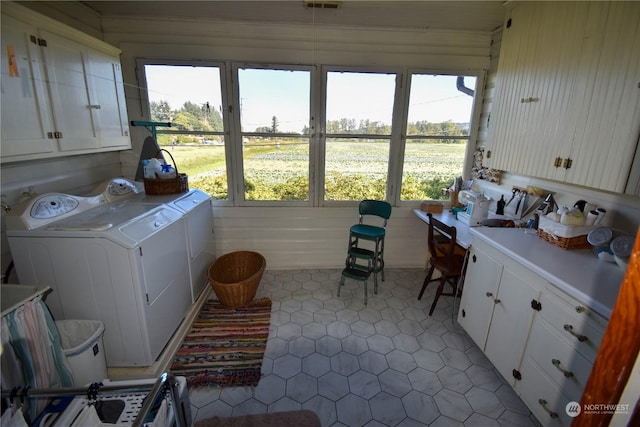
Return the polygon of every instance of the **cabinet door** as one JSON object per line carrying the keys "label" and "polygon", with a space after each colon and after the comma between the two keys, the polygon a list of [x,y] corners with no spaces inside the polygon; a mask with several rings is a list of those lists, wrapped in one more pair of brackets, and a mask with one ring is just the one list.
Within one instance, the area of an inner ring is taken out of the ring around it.
{"label": "cabinet door", "polygon": [[130,141],[123,82],[122,73],[119,59],[99,52],[88,51],[88,83],[90,90],[91,109],[95,120],[101,147],[121,147],[130,148]]}
{"label": "cabinet door", "polygon": [[97,134],[86,74],[87,56],[85,47],[81,44],[47,31],[41,30],[40,35],[46,42],[46,46],[42,49],[45,62],[53,108],[56,130],[62,134],[59,140],[59,150],[64,151],[75,151],[96,148],[100,146]]}
{"label": "cabinet door", "polygon": [[494,301],[495,305],[485,349],[485,353],[504,378],[512,385],[517,381],[512,371],[520,369],[521,360],[527,340],[535,312],[531,305],[532,300],[538,300],[540,293],[537,287],[532,286],[525,280],[508,269],[504,268],[502,274],[498,293]]}
{"label": "cabinet door", "polygon": [[570,144],[574,126],[565,119],[572,97],[572,82],[575,77],[588,15],[588,7],[576,2],[532,2],[519,5],[511,11],[503,31],[503,39],[497,78],[496,99],[492,113],[489,138],[492,142],[492,167],[526,175],[546,177],[553,166],[553,158],[557,156],[558,146],[565,143]]}
{"label": "cabinet door", "polygon": [[[601,16],[599,24],[604,31],[596,32],[599,42],[596,51],[582,56],[579,75],[581,84],[575,92],[581,97],[575,104],[579,114],[571,152],[568,156],[572,161],[572,166],[559,179],[566,182],[610,191],[623,192],[631,169],[640,130],[640,68],[640,5],[636,2],[609,2],[604,12],[601,2],[590,3],[590,8]],[[585,47],[593,41],[585,38]]]}
{"label": "cabinet door", "polygon": [[484,253],[472,247],[468,263],[458,317],[458,322],[479,347],[484,350],[488,332],[494,307],[494,299],[497,294],[503,266]]}
{"label": "cabinet door", "polygon": [[[42,64],[40,60],[37,33],[36,29],[29,24],[12,17],[2,14],[2,44],[1,77],[2,81],[1,106],[2,135],[1,142],[2,160],[10,160],[14,156],[53,152],[56,148],[55,140],[47,134],[55,130],[54,128]],[[15,61],[14,65],[9,63]]]}

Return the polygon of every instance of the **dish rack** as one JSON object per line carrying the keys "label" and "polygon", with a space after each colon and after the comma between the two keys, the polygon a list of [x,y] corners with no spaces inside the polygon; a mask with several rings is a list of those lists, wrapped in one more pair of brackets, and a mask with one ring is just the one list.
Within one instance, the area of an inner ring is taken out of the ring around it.
{"label": "dish rack", "polygon": [[160,421],[167,425],[177,427],[190,427],[192,424],[187,384],[185,377],[176,377],[169,373],[164,373],[156,380],[108,381],[104,383],[94,383],[85,388],[30,389],[27,387],[20,390],[2,391],[2,397],[14,400],[18,395],[22,401],[26,398],[48,398],[52,401],[31,425],[37,426],[66,427],[71,426],[85,408],[92,405],[103,408],[109,419],[102,422],[103,426],[124,426],[143,427],[151,421],[157,422],[153,414],[164,399],[167,403],[167,419]]}

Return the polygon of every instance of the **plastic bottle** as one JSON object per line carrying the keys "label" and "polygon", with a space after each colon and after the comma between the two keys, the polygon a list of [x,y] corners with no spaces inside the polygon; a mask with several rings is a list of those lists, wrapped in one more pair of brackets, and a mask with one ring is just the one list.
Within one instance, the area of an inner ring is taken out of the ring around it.
{"label": "plastic bottle", "polygon": [[146,159],[142,161],[144,178],[149,179],[154,179],[156,178],[155,173],[151,164],[150,159]]}
{"label": "plastic bottle", "polygon": [[155,158],[151,158],[153,159],[150,159],[150,166],[154,173],[154,178],[159,177],[161,173],[162,169],[162,164],[159,159]]}

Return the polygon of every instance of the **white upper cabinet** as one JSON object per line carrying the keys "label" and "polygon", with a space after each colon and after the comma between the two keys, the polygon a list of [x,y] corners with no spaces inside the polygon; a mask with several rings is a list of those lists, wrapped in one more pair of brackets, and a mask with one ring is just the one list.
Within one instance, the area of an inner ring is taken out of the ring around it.
{"label": "white upper cabinet", "polygon": [[[2,10],[2,48],[4,52],[14,52],[15,57],[2,57],[2,162],[15,161],[94,152],[127,149],[131,147],[118,49],[18,6],[11,4]],[[9,62],[14,60],[18,66],[12,68]]]}
{"label": "white upper cabinet", "polygon": [[96,127],[94,122],[89,94],[89,80],[90,76],[87,71],[87,55],[82,45],[46,31],[40,31],[42,39],[46,41],[46,47],[42,49],[48,78],[53,108],[54,118],[59,138],[59,147],[61,151],[72,151],[99,148],[99,142]]}
{"label": "white upper cabinet", "polygon": [[36,37],[37,29],[22,21],[3,14],[1,19],[2,31],[1,88],[1,102],[2,141],[1,152],[2,157],[18,156],[37,153],[50,153],[56,150],[55,141],[52,135],[48,135],[54,128],[45,76]]}
{"label": "white upper cabinet", "polygon": [[496,96],[490,120],[487,149],[490,153],[487,166],[519,174],[544,178],[624,193],[640,131],[640,51],[637,47],[640,43],[640,4],[633,2],[523,2],[510,11],[505,22],[496,85]]}

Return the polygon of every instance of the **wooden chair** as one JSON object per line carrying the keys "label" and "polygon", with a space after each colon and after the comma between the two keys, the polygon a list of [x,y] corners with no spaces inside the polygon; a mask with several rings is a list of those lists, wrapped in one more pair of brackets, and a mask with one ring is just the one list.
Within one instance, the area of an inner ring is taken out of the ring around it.
{"label": "wooden chair", "polygon": [[[457,250],[456,239],[456,228],[445,224],[433,217],[431,213],[428,213],[429,226],[428,237],[428,246],[430,257],[430,267],[417,300],[421,299],[428,284],[435,281],[440,281],[429,312],[429,316],[432,315],[438,300],[441,295],[450,296],[457,296],[459,279],[462,276],[465,256]],[[446,283],[451,284],[452,290],[449,294],[443,292]],[[441,277],[433,279],[432,277],[435,270],[440,271]]]}

